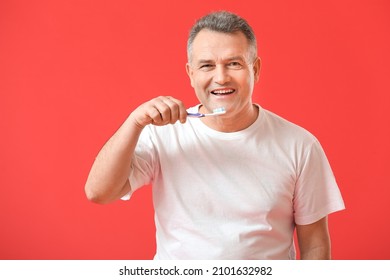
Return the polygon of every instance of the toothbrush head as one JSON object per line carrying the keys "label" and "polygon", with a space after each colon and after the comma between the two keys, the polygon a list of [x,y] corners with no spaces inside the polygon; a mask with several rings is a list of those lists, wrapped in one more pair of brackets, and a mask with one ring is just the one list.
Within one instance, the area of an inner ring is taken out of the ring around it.
{"label": "toothbrush head", "polygon": [[213,115],[219,115],[224,114],[226,113],[226,109],[224,107],[220,107],[213,110]]}

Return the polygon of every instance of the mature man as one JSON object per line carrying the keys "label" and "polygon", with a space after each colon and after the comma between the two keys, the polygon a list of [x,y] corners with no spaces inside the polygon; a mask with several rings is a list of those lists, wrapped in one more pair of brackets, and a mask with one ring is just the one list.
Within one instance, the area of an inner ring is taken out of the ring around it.
{"label": "mature man", "polygon": [[[252,29],[243,18],[228,12],[216,12],[199,19],[190,32],[187,49],[188,55],[187,72],[200,104],[187,110],[179,99],[168,96],[160,96],[141,105],[132,112],[120,128],[103,147],[92,166],[85,188],[88,199],[98,203],[108,203],[127,196],[143,185],[153,184],[157,246],[156,259],[295,259],[293,233],[296,228],[302,259],[329,259],[331,254],[327,220],[327,214],[344,209],[344,204],[327,159],[317,139],[307,131],[287,121],[252,102],[252,93],[259,76],[261,62],[257,55],[257,43]],[[227,113],[201,118],[188,118],[191,113],[209,113],[222,107]]]}

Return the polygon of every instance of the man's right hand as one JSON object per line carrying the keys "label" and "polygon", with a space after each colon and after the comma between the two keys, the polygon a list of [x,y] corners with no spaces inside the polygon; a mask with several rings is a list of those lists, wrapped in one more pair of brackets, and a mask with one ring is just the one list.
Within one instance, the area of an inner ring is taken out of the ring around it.
{"label": "man's right hand", "polygon": [[183,103],[179,100],[169,96],[160,96],[142,104],[131,113],[130,118],[138,127],[142,129],[147,125],[152,124],[152,125],[161,126],[169,124],[173,124],[180,120],[181,123],[185,123],[187,118],[187,112],[185,107]]}
{"label": "man's right hand", "polygon": [[86,183],[85,190],[87,197],[92,201],[103,204],[111,202],[122,197],[131,191],[131,186],[128,179],[132,166],[132,157],[139,137],[144,127],[149,124],[160,126],[174,123],[178,121],[184,123],[187,118],[187,112],[182,102],[174,98],[170,97],[161,96],[144,103],[135,109],[121,126],[102,148],[98,154],[92,167]]}

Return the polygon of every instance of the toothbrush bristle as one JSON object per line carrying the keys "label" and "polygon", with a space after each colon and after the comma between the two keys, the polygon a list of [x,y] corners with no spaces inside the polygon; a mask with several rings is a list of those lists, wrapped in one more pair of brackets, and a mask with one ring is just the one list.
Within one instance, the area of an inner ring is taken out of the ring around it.
{"label": "toothbrush bristle", "polygon": [[213,113],[222,114],[226,113],[226,109],[224,107],[220,107],[215,109],[214,108]]}

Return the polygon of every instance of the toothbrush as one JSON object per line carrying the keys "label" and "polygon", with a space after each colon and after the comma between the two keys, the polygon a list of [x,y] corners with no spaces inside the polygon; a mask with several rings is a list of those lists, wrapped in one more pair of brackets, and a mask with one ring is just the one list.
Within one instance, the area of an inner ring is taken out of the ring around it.
{"label": "toothbrush", "polygon": [[224,107],[220,107],[213,110],[213,113],[204,113],[206,114],[198,113],[188,113],[188,117],[200,118],[208,116],[214,116],[224,114],[226,113],[226,109]]}

